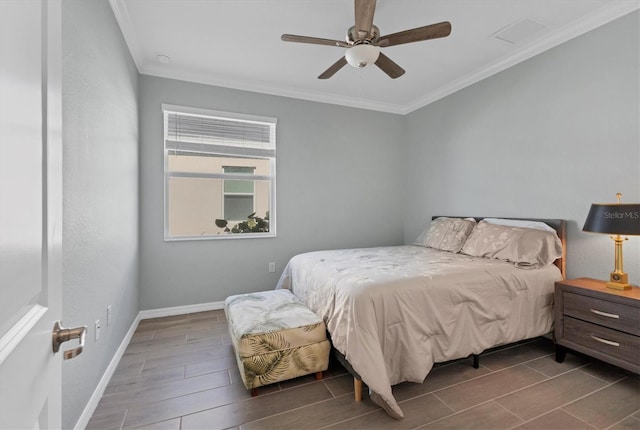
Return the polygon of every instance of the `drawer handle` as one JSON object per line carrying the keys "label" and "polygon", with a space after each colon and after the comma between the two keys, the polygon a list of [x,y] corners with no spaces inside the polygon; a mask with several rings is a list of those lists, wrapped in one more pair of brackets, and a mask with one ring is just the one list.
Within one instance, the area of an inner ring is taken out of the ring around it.
{"label": "drawer handle", "polygon": [[617,342],[616,342],[604,339],[594,335],[591,335],[591,338],[599,342],[612,346],[618,347],[621,345]]}
{"label": "drawer handle", "polygon": [[598,315],[606,317],[611,318],[619,319],[619,315],[613,314],[608,313],[604,312],[594,309],[590,309],[591,312]]}

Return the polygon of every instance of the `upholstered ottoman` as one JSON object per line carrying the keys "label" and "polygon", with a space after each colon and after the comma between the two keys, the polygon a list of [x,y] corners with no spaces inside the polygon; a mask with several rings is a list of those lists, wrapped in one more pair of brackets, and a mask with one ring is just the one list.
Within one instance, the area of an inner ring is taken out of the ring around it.
{"label": "upholstered ottoman", "polygon": [[252,396],[257,395],[257,387],[309,374],[316,373],[316,379],[322,379],[322,372],[328,368],[330,344],[326,336],[326,329],[323,320],[304,305],[287,289],[229,296],[225,301],[225,312],[238,366],[245,386],[250,390]]}

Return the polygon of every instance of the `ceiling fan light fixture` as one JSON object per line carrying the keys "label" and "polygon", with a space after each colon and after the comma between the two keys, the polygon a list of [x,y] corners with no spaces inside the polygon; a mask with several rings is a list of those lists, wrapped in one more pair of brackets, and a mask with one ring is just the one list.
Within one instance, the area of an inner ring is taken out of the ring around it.
{"label": "ceiling fan light fixture", "polygon": [[376,62],[380,53],[380,47],[369,44],[359,44],[351,47],[345,52],[345,57],[349,65],[358,68],[363,68]]}

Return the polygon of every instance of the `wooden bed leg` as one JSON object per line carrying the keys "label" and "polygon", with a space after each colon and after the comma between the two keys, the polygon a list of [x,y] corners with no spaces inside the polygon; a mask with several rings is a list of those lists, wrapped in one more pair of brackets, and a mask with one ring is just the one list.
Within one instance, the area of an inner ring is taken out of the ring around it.
{"label": "wooden bed leg", "polygon": [[354,377],[354,396],[355,402],[361,402],[362,398],[362,382],[361,380]]}
{"label": "wooden bed leg", "polygon": [[258,394],[258,388],[252,388],[250,392],[251,396],[252,397],[256,397]]}
{"label": "wooden bed leg", "polygon": [[315,378],[317,380],[322,380],[323,378],[323,372],[321,371],[317,372],[316,371]]}
{"label": "wooden bed leg", "polygon": [[479,355],[475,354],[473,354],[473,367],[476,369],[480,368],[479,367]]}

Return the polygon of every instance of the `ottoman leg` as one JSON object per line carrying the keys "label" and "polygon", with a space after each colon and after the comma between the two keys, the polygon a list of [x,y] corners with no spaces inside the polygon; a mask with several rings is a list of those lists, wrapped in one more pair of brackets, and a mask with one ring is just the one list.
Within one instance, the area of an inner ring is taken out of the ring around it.
{"label": "ottoman leg", "polygon": [[323,372],[321,371],[317,372],[316,371],[315,378],[317,380],[322,380],[323,378]]}
{"label": "ottoman leg", "polygon": [[362,382],[361,380],[354,377],[354,396],[355,402],[360,402],[362,399]]}
{"label": "ottoman leg", "polygon": [[258,394],[258,388],[252,388],[250,392],[251,396],[252,397],[256,397]]}

